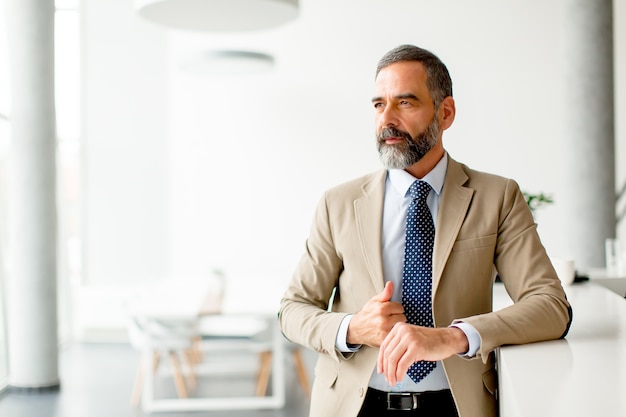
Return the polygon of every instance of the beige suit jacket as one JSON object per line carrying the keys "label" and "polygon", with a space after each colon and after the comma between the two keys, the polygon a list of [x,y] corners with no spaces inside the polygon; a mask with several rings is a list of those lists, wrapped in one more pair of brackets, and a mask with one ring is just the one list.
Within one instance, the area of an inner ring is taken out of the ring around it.
{"label": "beige suit jacket", "polygon": [[[507,344],[519,344],[558,338],[565,335],[571,321],[571,310],[561,285],[540,241],[532,215],[517,184],[513,180],[474,171],[450,158],[441,196],[433,255],[433,312],[435,327],[445,327],[456,321],[464,321],[474,326],[481,337],[481,347],[476,358],[468,359],[455,355],[442,363],[461,417],[488,417],[497,415],[494,348]],[[384,284],[381,249],[382,217],[386,169],[335,187],[326,192],[317,208],[305,252],[282,299],[279,317],[282,330],[287,338],[321,353],[315,371],[310,417],[352,417],[358,414],[377,360],[378,349],[364,346],[355,354],[344,355],[334,348],[340,323],[346,314],[358,312],[367,301],[383,290]],[[496,269],[515,304],[503,310],[492,312],[492,288]]]}

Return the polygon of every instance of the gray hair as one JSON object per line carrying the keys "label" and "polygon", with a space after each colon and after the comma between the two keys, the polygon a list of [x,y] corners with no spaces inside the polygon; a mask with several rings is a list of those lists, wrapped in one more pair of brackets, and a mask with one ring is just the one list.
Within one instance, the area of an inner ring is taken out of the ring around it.
{"label": "gray hair", "polygon": [[447,96],[453,96],[452,85],[452,81],[447,68],[443,62],[435,55],[429,51],[413,45],[401,45],[386,53],[379,61],[376,70],[376,77],[382,69],[396,62],[411,61],[420,62],[424,66],[427,77],[427,86],[433,100],[436,109],[442,102]]}

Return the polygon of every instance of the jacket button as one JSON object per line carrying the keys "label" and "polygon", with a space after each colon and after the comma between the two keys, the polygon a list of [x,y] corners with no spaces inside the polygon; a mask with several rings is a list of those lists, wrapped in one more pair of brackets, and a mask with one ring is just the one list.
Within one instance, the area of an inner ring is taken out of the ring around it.
{"label": "jacket button", "polygon": [[362,388],[359,388],[359,396],[362,397],[363,397],[364,393],[364,388],[360,387]]}

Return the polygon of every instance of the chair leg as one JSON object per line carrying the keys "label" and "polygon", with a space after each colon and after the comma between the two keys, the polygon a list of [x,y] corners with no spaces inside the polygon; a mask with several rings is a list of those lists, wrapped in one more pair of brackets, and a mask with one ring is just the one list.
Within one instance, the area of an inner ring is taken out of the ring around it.
{"label": "chair leg", "polygon": [[188,394],[186,389],[179,362],[175,352],[170,350],[169,355],[172,364],[174,377],[174,381],[176,386],[177,392],[180,398],[187,398]]}
{"label": "chair leg", "polygon": [[193,361],[196,365],[202,361],[203,352],[202,354],[202,338],[199,336],[194,336],[192,339],[192,348],[191,346],[190,351],[192,354]]}
{"label": "chair leg", "polygon": [[[131,406],[135,407],[139,406],[141,397],[143,390],[145,376],[143,370],[143,360],[140,360],[131,396]],[[152,372],[155,373],[157,369],[159,362],[159,356],[158,352],[153,352],[152,362]]]}
{"label": "chair leg", "polygon": [[153,355],[153,365],[152,369],[153,373],[156,373],[158,367],[160,362],[160,353],[155,351]]}
{"label": "chair leg", "polygon": [[135,407],[139,406],[140,401],[143,388],[143,381],[144,377],[143,372],[143,364],[141,360],[140,362],[137,371],[135,380],[131,396],[131,406]]}
{"label": "chair leg", "polygon": [[310,398],[310,388],[309,381],[305,365],[299,348],[295,348],[293,351],[293,356],[295,364],[296,372],[300,385],[305,394]]}
{"label": "chair leg", "polygon": [[272,351],[265,351],[260,353],[260,363],[261,361],[259,372],[257,378],[256,392],[256,396],[266,396],[267,388],[271,371],[272,355]]}
{"label": "chair leg", "polygon": [[194,369],[194,365],[196,364],[195,353],[191,350],[186,350],[182,352],[183,361],[187,368],[187,384],[191,390],[195,389],[196,385],[196,379]]}

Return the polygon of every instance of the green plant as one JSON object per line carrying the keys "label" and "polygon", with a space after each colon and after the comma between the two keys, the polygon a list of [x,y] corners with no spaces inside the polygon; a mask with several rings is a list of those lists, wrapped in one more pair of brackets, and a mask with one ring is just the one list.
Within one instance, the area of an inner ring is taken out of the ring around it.
{"label": "green plant", "polygon": [[532,212],[534,213],[538,208],[554,203],[554,201],[550,195],[545,194],[542,192],[538,194],[532,194],[524,191],[522,192],[527,204]]}

